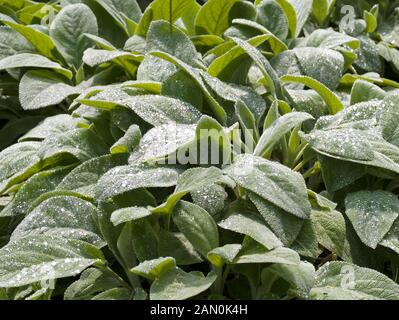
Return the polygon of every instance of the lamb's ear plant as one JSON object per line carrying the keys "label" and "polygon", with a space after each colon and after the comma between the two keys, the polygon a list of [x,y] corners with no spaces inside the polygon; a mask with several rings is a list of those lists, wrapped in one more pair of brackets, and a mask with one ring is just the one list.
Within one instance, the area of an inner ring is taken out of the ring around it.
{"label": "lamb's ear plant", "polygon": [[[143,1],[129,0],[0,1],[0,299],[79,299],[83,300],[210,299],[399,299],[399,1],[329,0],[165,0]],[[213,148],[201,149],[205,142]]]}

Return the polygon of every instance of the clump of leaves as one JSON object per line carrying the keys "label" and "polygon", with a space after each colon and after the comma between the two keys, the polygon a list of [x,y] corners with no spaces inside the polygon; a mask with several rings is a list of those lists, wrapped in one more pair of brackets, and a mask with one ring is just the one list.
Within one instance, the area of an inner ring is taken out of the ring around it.
{"label": "clump of leaves", "polygon": [[[0,299],[191,299],[399,299],[399,82],[399,26],[398,1],[334,0],[207,0],[156,0],[152,1],[70,0],[45,2],[0,0],[0,115],[2,126],[0,138]],[[173,154],[185,155],[202,141],[201,131],[212,132],[206,138],[228,157],[217,162],[168,161]]]}

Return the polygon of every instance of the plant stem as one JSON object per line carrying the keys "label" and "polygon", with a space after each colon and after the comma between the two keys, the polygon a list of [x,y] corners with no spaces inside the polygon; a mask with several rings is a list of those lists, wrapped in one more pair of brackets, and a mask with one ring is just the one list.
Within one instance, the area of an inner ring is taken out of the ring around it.
{"label": "plant stem", "polygon": [[292,166],[293,166],[297,165],[300,161],[303,155],[306,150],[307,145],[309,145],[306,143],[301,144],[298,148],[299,150],[296,154],[295,158],[294,158]]}
{"label": "plant stem", "polygon": [[313,167],[308,170],[303,174],[303,178],[306,179],[315,174],[320,172],[320,168],[317,164],[317,162]]}
{"label": "plant stem", "polygon": [[98,267],[100,270],[116,279],[122,286],[130,290],[132,290],[132,289],[129,284],[124,281],[121,277],[108,266],[104,265],[102,265]]}
{"label": "plant stem", "polygon": [[212,266],[212,268],[216,274],[217,276],[215,283],[213,285],[213,291],[214,293],[219,295],[223,295],[224,287],[224,278],[223,267],[218,267]]}
{"label": "plant stem", "polygon": [[299,172],[303,167],[306,163],[307,162],[301,161],[298,165],[293,168],[293,171]]}
{"label": "plant stem", "polygon": [[222,281],[223,283],[223,287],[224,287],[226,280],[230,272],[231,267],[228,264],[225,268],[224,272],[223,273]]}
{"label": "plant stem", "polygon": [[170,30],[172,33],[172,24],[173,18],[172,20],[173,6],[173,0],[169,0],[169,9],[170,13],[169,11],[170,16],[169,19],[170,17],[169,21],[170,25]]}

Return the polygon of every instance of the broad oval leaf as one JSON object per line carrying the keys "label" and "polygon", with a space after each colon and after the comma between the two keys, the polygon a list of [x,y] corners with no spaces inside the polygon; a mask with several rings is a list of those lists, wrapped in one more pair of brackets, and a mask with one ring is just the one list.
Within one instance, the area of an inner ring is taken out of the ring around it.
{"label": "broad oval leaf", "polygon": [[364,268],[344,262],[328,262],[316,272],[316,282],[310,293],[311,298],[323,300],[399,300],[399,285],[384,275],[372,269]]}
{"label": "broad oval leaf", "polygon": [[0,41],[2,45],[0,49],[0,60],[10,56],[20,53],[35,53],[35,48],[21,35],[16,31],[8,27],[2,26],[0,28]]}
{"label": "broad oval leaf", "polygon": [[311,47],[320,47],[332,49],[336,48],[343,45],[347,45],[353,49],[357,49],[360,45],[360,41],[357,39],[347,35],[345,33],[337,32],[331,29],[317,29],[309,35],[306,39],[306,46]]}
{"label": "broad oval leaf", "polygon": [[257,21],[264,26],[274,34],[281,39],[286,39],[288,35],[289,31],[289,22],[287,17],[282,7],[279,3],[280,1],[267,0],[258,1],[257,12]]}
{"label": "broad oval leaf", "polygon": [[108,150],[106,143],[91,129],[75,129],[58,135],[49,137],[44,140],[39,151],[39,155],[42,159],[53,160],[57,161],[61,155],[70,155],[79,160],[84,161],[106,154]]}
{"label": "broad oval leaf", "polygon": [[200,189],[208,185],[211,185],[221,180],[222,180],[222,172],[219,168],[211,167],[209,168],[195,168],[189,169],[182,173],[179,177],[177,185],[174,193],[169,196],[165,203],[154,209],[153,212],[159,213],[170,214],[173,208],[178,201],[183,197],[190,192]]}
{"label": "broad oval leaf", "polygon": [[91,159],[83,163],[70,172],[60,183],[57,187],[57,190],[70,190],[86,196],[94,198],[95,196],[95,188],[100,178],[108,171],[114,167],[126,164],[127,160],[127,156],[123,154],[118,155],[107,155]]}
{"label": "broad oval leaf", "polygon": [[166,272],[151,285],[150,294],[150,300],[184,300],[197,295],[206,290],[215,282],[217,276],[213,272],[209,273],[206,277],[201,274],[195,273],[187,273],[180,269],[176,268]]}
{"label": "broad oval leaf", "polygon": [[239,155],[232,165],[225,169],[225,172],[241,186],[259,195],[269,202],[300,218],[309,218],[311,209],[307,196],[305,183],[301,175],[278,163],[266,160],[255,156],[247,155]]}
{"label": "broad oval leaf", "polygon": [[96,17],[89,7],[81,3],[65,6],[55,18],[50,27],[50,35],[56,44],[58,49],[63,55],[65,59],[77,69],[81,66],[82,53],[92,45],[92,41],[83,35],[86,33],[97,35],[98,31],[97,21]]}
{"label": "broad oval leaf", "polygon": [[32,27],[19,24],[12,22],[5,22],[5,24],[9,26],[18,32],[28,40],[36,49],[39,53],[50,59],[55,60],[60,60],[60,55],[57,50],[54,41],[46,34]]}
{"label": "broad oval leaf", "polygon": [[78,123],[82,121],[81,119],[75,118],[67,114],[61,114],[54,116],[50,116],[46,118],[35,127],[22,136],[19,140],[20,142],[29,141],[38,141],[43,140],[51,136],[57,135],[76,128],[78,127]]}
{"label": "broad oval leaf", "polygon": [[272,250],[267,250],[260,244],[256,243],[243,248],[238,255],[234,260],[234,264],[277,264],[298,265],[300,262],[300,258],[297,252],[291,249],[283,247],[279,247]]}
{"label": "broad oval leaf", "polygon": [[305,121],[313,118],[310,114],[302,112],[292,112],[282,116],[272,123],[270,127],[265,130],[260,138],[258,143],[254,151],[254,155],[258,156],[262,156],[266,153],[272,150],[273,146],[280,141],[283,136],[291,130]]}
{"label": "broad oval leaf", "polygon": [[153,20],[164,20],[174,22],[179,18],[183,16],[187,11],[192,9],[193,6],[195,6],[195,0],[175,0],[171,2],[162,0],[154,0],[151,4],[149,8],[153,9],[152,10]]}
{"label": "broad oval leaf", "polygon": [[102,263],[103,259],[102,253],[93,246],[78,240],[70,240],[53,236],[37,235],[39,236],[29,236],[11,243],[0,249],[0,254],[3,258],[0,263],[0,287],[6,288],[11,287],[18,287],[37,282],[66,277],[75,276],[88,267],[97,263]]}
{"label": "broad oval leaf", "polygon": [[184,201],[180,201],[176,206],[173,212],[173,220],[179,229],[187,238],[191,242],[195,249],[205,257],[207,257],[208,252],[219,246],[219,236],[216,223],[210,215],[202,208],[194,204]]}
{"label": "broad oval leaf", "polygon": [[195,28],[197,34],[203,34],[220,35],[228,28],[229,24],[229,13],[234,5],[238,0],[209,0],[206,4],[202,6],[197,15],[195,21]]}
{"label": "broad oval leaf", "polygon": [[333,50],[322,48],[317,48],[306,47],[302,48],[296,48],[291,51],[284,52],[277,56],[271,61],[272,65],[278,72],[280,76],[289,75],[296,75],[296,73],[292,74],[290,73],[293,71],[299,72],[300,75],[307,76],[320,82],[331,90],[335,90],[337,87],[344,71],[344,58],[341,54]]}
{"label": "broad oval leaf", "polygon": [[289,283],[291,287],[289,290],[290,293],[301,298],[308,299],[310,290],[313,288],[315,280],[315,269],[311,263],[301,261],[299,265],[275,264],[267,268],[267,272],[270,272],[280,277]]}
{"label": "broad oval leaf", "polygon": [[96,190],[96,196],[100,199],[107,199],[134,189],[147,188],[156,187],[156,188],[173,186],[177,184],[179,172],[175,169],[163,167],[155,167],[140,165],[135,166],[126,166],[116,167],[107,172],[98,182]]}
{"label": "broad oval leaf", "polygon": [[34,204],[36,199],[45,193],[53,191],[62,180],[69,172],[72,168],[70,166],[62,168],[49,170],[40,172],[34,175],[26,181],[18,191],[15,196],[11,205],[11,211],[12,215],[27,215]]}
{"label": "broad oval leaf", "polygon": [[271,250],[275,248],[283,245],[281,241],[275,236],[261,219],[253,213],[238,210],[231,213],[218,222],[219,227],[246,235],[265,246],[266,249]]}
{"label": "broad oval leaf", "polygon": [[276,236],[287,246],[291,245],[295,240],[298,236],[303,226],[304,220],[291,214],[276,206],[272,204],[255,193],[249,191],[249,198],[254,204],[261,215],[270,227]]}
{"label": "broad oval leaf", "polygon": [[81,88],[72,86],[64,82],[58,77],[50,72],[40,71],[30,71],[25,73],[21,80],[20,85],[19,97],[24,110],[34,110],[59,104],[64,100],[70,96],[79,94],[82,90]]}
{"label": "broad oval leaf", "polygon": [[173,122],[180,124],[194,124],[198,122],[201,117],[201,113],[190,104],[180,100],[160,95],[147,95],[143,96],[137,96],[129,98],[123,101],[122,104],[131,109],[144,120],[152,125],[157,126]]}
{"label": "broad oval leaf", "polygon": [[13,184],[15,180],[21,178],[23,181],[23,177],[25,174],[29,175],[25,178],[29,177],[36,172],[30,173],[30,169],[36,165],[40,160],[38,153],[41,143],[37,142],[20,142],[9,147],[3,150],[0,154],[0,194],[6,189]]}
{"label": "broad oval leaf", "polygon": [[0,70],[20,68],[36,68],[51,69],[70,79],[74,76],[71,71],[62,67],[61,65],[48,59],[43,56],[37,54],[29,53],[21,53],[13,56],[4,58],[5,59],[0,60]]}
{"label": "broad oval leaf", "polygon": [[23,237],[44,234],[42,235],[56,236],[71,239],[75,239],[84,241],[100,247],[104,245],[104,242],[98,234],[98,231],[93,219],[94,219],[96,209],[91,203],[75,197],[65,197],[60,196],[50,198],[39,205],[31,212],[23,220],[14,231],[11,236],[11,241],[17,241]]}
{"label": "broad oval leaf", "polygon": [[[159,160],[176,152],[178,149],[188,145],[194,140],[196,132],[196,125],[188,125],[178,124],[170,122],[170,123],[155,127],[147,132],[143,137],[136,151],[132,153],[129,159],[129,163],[134,164],[142,162],[150,162]],[[177,162],[173,159],[175,164]]]}
{"label": "broad oval leaf", "polygon": [[191,65],[196,66],[200,63],[199,56],[194,45],[184,33],[177,28],[164,21],[155,21],[151,23],[147,36],[147,42],[146,51],[162,51],[170,54]]}
{"label": "broad oval leaf", "polygon": [[382,240],[386,234],[391,228],[394,222],[399,217],[399,200],[396,195],[386,191],[376,191],[372,192],[366,191],[361,191],[349,194],[345,199],[346,214],[363,243],[372,248],[375,249]]}

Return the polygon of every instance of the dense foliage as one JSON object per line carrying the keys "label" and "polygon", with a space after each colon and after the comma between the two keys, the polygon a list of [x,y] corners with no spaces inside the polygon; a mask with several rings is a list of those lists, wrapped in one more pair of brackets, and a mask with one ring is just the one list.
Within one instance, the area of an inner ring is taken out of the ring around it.
{"label": "dense foliage", "polygon": [[[335,0],[153,0],[65,0],[61,1],[0,0],[0,222],[0,299],[368,299],[399,299],[399,50],[399,1]],[[229,155],[209,162],[192,158],[189,151],[206,141],[216,148],[218,154]],[[188,161],[168,162],[176,153]]]}

